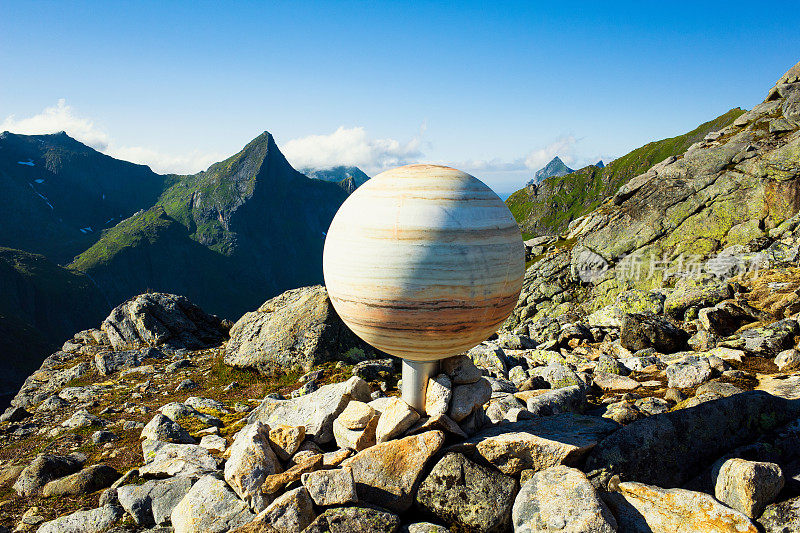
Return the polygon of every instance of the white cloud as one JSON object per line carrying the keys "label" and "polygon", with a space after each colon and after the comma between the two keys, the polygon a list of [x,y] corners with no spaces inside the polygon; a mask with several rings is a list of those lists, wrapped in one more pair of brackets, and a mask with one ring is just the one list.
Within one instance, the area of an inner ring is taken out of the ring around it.
{"label": "white cloud", "polygon": [[194,173],[205,169],[212,163],[221,159],[220,154],[207,154],[196,151],[181,155],[167,154],[149,147],[120,145],[105,131],[88,118],[78,115],[71,106],[67,105],[65,99],[60,99],[55,106],[45,108],[41,113],[26,118],[18,119],[13,115],[6,117],[0,125],[0,131],[9,131],[21,134],[45,134],[63,131],[77,140],[93,148],[110,156],[136,163],[149,165],[154,171],[164,173]]}
{"label": "white cloud", "polygon": [[65,99],[59,99],[55,106],[45,108],[42,112],[34,116],[17,120],[14,115],[8,116],[0,126],[0,131],[8,131],[21,134],[42,134],[66,131],[70,136],[99,151],[104,151],[108,147],[110,140],[108,134],[99,128],[89,119],[75,115],[72,108],[66,104]]}
{"label": "white cloud", "polygon": [[555,156],[559,156],[565,164],[569,165],[574,163],[576,159],[574,151],[576,140],[573,135],[560,137],[542,148],[533,150],[527,155],[524,162],[526,167],[530,170],[535,171],[539,170],[552,160]]}
{"label": "white cloud", "polygon": [[[280,148],[294,168],[328,168],[339,165],[354,165],[369,173],[375,173],[385,169],[418,161],[422,155],[420,138],[416,137],[405,143],[390,138],[376,139],[369,138],[364,127],[347,128],[342,126],[329,135],[312,135],[288,141]],[[423,124],[420,129],[420,137],[426,126]]]}

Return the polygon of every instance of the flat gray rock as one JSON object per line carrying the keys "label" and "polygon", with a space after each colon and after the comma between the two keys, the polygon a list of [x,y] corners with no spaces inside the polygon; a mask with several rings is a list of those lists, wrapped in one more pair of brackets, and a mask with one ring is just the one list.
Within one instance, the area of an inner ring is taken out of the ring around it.
{"label": "flat gray rock", "polygon": [[122,510],[118,507],[109,505],[86,511],[78,511],[41,524],[37,530],[37,533],[100,533],[105,531],[120,519],[122,515]]}
{"label": "flat gray rock", "polygon": [[275,400],[267,398],[248,416],[248,423],[260,421],[265,423],[271,427],[279,425],[306,426],[306,436],[311,438],[319,444],[324,444],[332,441],[334,437],[332,428],[333,422],[344,410],[348,403],[353,399],[367,403],[371,401],[369,386],[360,378],[354,376],[346,381],[321,387],[316,391],[292,400]]}
{"label": "flat gray rock", "polygon": [[122,506],[133,518],[138,525],[148,527],[163,524],[169,519],[173,509],[184,497],[192,486],[195,480],[190,477],[174,477],[162,480],[152,480],[140,485],[124,485],[116,489],[118,501]]}
{"label": "flat gray rock", "polygon": [[521,488],[514,502],[512,514],[513,525],[515,533],[546,532],[579,533],[613,533],[617,531],[617,523],[611,512],[599,497],[585,475],[579,470],[563,466],[556,466],[535,473]]}
{"label": "flat gray rock", "polygon": [[197,481],[171,512],[171,521],[176,533],[223,533],[252,521],[256,517],[250,510],[247,504],[238,498],[225,482],[212,475],[206,475]]}

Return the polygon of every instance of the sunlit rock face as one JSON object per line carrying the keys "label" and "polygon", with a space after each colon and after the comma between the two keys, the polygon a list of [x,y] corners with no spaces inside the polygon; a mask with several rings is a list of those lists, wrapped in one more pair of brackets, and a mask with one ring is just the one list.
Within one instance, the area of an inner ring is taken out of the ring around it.
{"label": "sunlit rock face", "polygon": [[440,359],[460,353],[478,344],[495,332],[512,311],[521,290],[524,271],[524,248],[519,229],[507,207],[491,189],[475,177],[449,167],[430,165],[409,165],[382,172],[360,187],[343,203],[332,222],[326,238],[323,259],[324,277],[333,306],[344,321],[358,336],[380,350],[409,360],[424,361]]}

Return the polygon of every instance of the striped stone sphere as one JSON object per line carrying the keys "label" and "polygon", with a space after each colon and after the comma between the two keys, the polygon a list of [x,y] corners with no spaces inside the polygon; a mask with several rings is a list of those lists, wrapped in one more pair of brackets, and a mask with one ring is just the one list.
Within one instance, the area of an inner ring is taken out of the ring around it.
{"label": "striped stone sphere", "polygon": [[392,169],[375,176],[360,187],[344,202],[333,219],[326,237],[323,256],[324,278],[334,309],[357,336],[384,352],[412,361],[432,361],[458,354],[473,347],[493,334],[511,313],[521,291],[524,272],[524,247],[519,229],[507,207],[489,187],[473,176],[449,167],[418,164]]}

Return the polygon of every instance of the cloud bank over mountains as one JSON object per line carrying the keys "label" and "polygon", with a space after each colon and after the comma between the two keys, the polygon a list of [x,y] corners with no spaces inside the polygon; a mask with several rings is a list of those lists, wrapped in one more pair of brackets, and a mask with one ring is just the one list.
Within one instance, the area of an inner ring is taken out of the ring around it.
{"label": "cloud bank over mountains", "polygon": [[[423,123],[417,135],[408,140],[402,141],[392,138],[374,138],[361,126],[341,126],[330,134],[314,134],[290,140],[279,146],[294,168],[329,168],[340,165],[356,166],[371,175],[396,166],[420,162],[436,162],[450,165],[479,176],[484,172],[490,175],[509,174],[509,179],[521,186],[523,177],[541,168],[557,155],[567,164],[577,169],[577,163],[590,164],[602,157],[590,158],[580,156],[577,149],[580,142],[574,135],[563,135],[544,146],[533,149],[524,156],[511,160],[497,158],[456,161],[438,161],[426,155],[426,148],[430,148],[430,143],[423,140],[427,124]],[[180,154],[169,154],[147,146],[127,145],[119,142],[93,120],[76,112],[63,98],[55,104],[30,117],[18,118],[13,115],[6,117],[0,124],[0,130],[23,134],[41,134],[65,131],[74,138],[108,155],[125,160],[148,165],[156,172],[187,174],[205,170],[209,165],[226,157],[219,153],[207,153],[196,150]],[[501,180],[503,190],[512,184],[506,180]]]}

